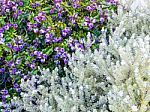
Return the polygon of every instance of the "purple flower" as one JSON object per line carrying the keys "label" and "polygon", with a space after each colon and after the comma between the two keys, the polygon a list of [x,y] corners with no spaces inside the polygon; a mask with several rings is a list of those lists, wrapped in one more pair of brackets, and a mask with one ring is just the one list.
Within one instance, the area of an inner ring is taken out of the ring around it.
{"label": "purple flower", "polygon": [[5,30],[9,30],[10,26],[9,28],[9,25],[5,25],[4,28]]}
{"label": "purple flower", "polygon": [[58,52],[60,48],[59,47],[55,47],[54,51]]}
{"label": "purple flower", "polygon": [[12,68],[12,74],[16,74],[17,70],[16,68]]}
{"label": "purple flower", "polygon": [[18,88],[20,86],[16,83],[14,83],[13,86],[14,88]]}
{"label": "purple flower", "polygon": [[48,55],[47,57],[47,54],[43,54],[43,58],[46,59],[47,59]]}
{"label": "purple flower", "polygon": [[59,54],[55,54],[53,57],[54,60],[56,60],[61,56]]}
{"label": "purple flower", "polygon": [[42,58],[42,52],[38,51],[37,56],[37,58]]}
{"label": "purple flower", "polygon": [[50,36],[49,32],[48,34],[47,32],[45,35],[46,38],[49,38]]}
{"label": "purple flower", "polygon": [[1,92],[4,96],[7,95],[8,95],[8,90],[4,89],[5,90],[1,90]]}
{"label": "purple flower", "polygon": [[36,4],[34,3],[32,3],[32,8],[36,8]]}
{"label": "purple flower", "polygon": [[21,92],[21,88],[16,88],[16,91],[20,93]]}
{"label": "purple flower", "polygon": [[11,67],[15,66],[14,62],[12,61],[11,60],[8,64],[9,67]]}
{"label": "purple flower", "polygon": [[19,3],[19,6],[23,6],[23,2],[21,0]]}
{"label": "purple flower", "polygon": [[10,12],[10,9],[6,9],[6,12]]}
{"label": "purple flower", "polygon": [[64,64],[68,64],[68,59],[64,58],[64,60],[63,58]]}
{"label": "purple flower", "polygon": [[60,52],[64,53],[63,52],[65,51],[64,48],[60,48]]}
{"label": "purple flower", "polygon": [[35,63],[33,63],[29,66],[33,69],[35,69]]}
{"label": "purple flower", "polygon": [[38,33],[39,30],[36,28],[37,29],[33,29],[34,33]]}
{"label": "purple flower", "polygon": [[77,8],[77,4],[75,2],[72,6],[73,8]]}
{"label": "purple flower", "polygon": [[13,48],[13,50],[17,52],[18,50],[19,52],[19,47],[16,45],[14,45]]}
{"label": "purple flower", "polygon": [[40,32],[40,34],[43,34],[47,32],[43,29],[41,29]]}
{"label": "purple flower", "polygon": [[22,50],[23,49],[23,45],[19,45],[19,50]]}
{"label": "purple flower", "polygon": [[0,33],[4,33],[4,28],[0,28]]}
{"label": "purple flower", "polygon": [[103,23],[105,20],[105,18],[103,17],[100,18],[100,23]]}
{"label": "purple flower", "polygon": [[15,29],[19,26],[17,24],[13,24],[13,26]]}
{"label": "purple flower", "polygon": [[93,23],[89,23],[89,25],[88,25],[91,30],[94,26]]}
{"label": "purple flower", "polygon": [[20,64],[21,60],[19,59],[17,59],[16,62],[16,64]]}
{"label": "purple flower", "polygon": [[18,16],[17,13],[14,13],[13,16],[14,19],[17,19]]}
{"label": "purple flower", "polygon": [[40,6],[40,3],[35,3],[36,8],[37,7]]}
{"label": "purple flower", "polygon": [[67,33],[64,29],[62,32],[62,36],[64,36],[64,38],[67,34]]}
{"label": "purple flower", "polygon": [[23,12],[20,10],[18,10],[17,13],[19,15]]}
{"label": "purple flower", "polygon": [[38,51],[34,51],[33,55],[34,53],[34,55],[38,55]]}
{"label": "purple flower", "polygon": [[50,14],[54,13],[54,11],[56,10],[52,9],[50,10]]}
{"label": "purple flower", "polygon": [[41,59],[41,62],[44,63],[45,61],[45,59]]}
{"label": "purple flower", "polygon": [[66,34],[69,34],[71,30],[69,29],[71,28],[67,27],[63,30],[62,31],[62,36],[64,36],[64,37],[68,35]]}
{"label": "purple flower", "polygon": [[7,45],[8,48],[12,49],[12,46],[9,42]]}
{"label": "purple flower", "polygon": [[88,11],[92,11],[92,7],[91,6],[87,6],[86,8]]}
{"label": "purple flower", "polygon": [[66,58],[67,57],[67,53],[65,52],[62,54],[62,58]]}
{"label": "purple flower", "polygon": [[5,72],[5,68],[0,68],[0,73],[4,73]]}
{"label": "purple flower", "polygon": [[13,6],[12,9],[14,11],[16,11],[17,7],[15,6]]}

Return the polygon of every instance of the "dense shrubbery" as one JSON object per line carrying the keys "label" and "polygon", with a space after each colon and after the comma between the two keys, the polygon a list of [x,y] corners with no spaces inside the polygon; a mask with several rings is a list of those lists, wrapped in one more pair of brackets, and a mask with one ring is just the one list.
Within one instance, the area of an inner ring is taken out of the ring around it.
{"label": "dense shrubbery", "polygon": [[[40,69],[41,75],[36,75],[27,80],[21,79],[21,87],[23,91],[21,93],[21,98],[17,97],[12,98],[10,105],[4,105],[8,108],[12,106],[15,108],[13,112],[24,110],[31,112],[39,112],[37,111],[46,112],[106,112],[149,112],[150,106],[150,76],[150,36],[149,32],[145,32],[149,29],[149,15],[145,12],[143,13],[130,11],[128,12],[123,12],[119,9],[119,13],[114,20],[110,19],[111,23],[116,22],[118,24],[115,30],[115,32],[111,32],[110,35],[109,46],[103,38],[102,41],[99,45],[99,49],[93,52],[89,49],[84,51],[77,50],[72,56],[69,56],[69,60],[68,67],[65,67],[65,76],[61,78],[58,74],[58,68],[57,68],[51,72],[47,69]],[[111,26],[116,26],[113,24],[108,24]],[[105,32],[101,37],[105,37]],[[134,28],[129,27],[127,26],[133,26]],[[121,30],[118,28],[125,29],[120,31]],[[144,18],[142,17],[144,13]],[[130,16],[130,18],[126,17]]]}
{"label": "dense shrubbery", "polygon": [[[0,3],[0,80],[1,84],[0,85],[1,95],[10,93],[11,97],[14,95],[15,91],[20,92],[21,90],[18,84],[20,83],[20,77],[26,79],[29,75],[33,75],[38,73],[37,67],[39,66],[42,68],[48,68],[51,70],[53,70],[57,64],[63,66],[68,63],[68,59],[67,54],[74,52],[77,47],[84,49],[85,45],[77,40],[82,38],[86,38],[87,33],[90,32],[98,37],[101,33],[101,29],[106,26],[108,18],[113,10],[116,10],[116,5],[117,3],[112,0],[111,1],[103,0],[67,0],[69,1],[61,0],[37,0],[39,1],[31,0],[1,0]],[[5,103],[5,97],[2,96],[1,98]]]}
{"label": "dense shrubbery", "polygon": [[14,112],[24,110],[31,112],[81,112],[119,112],[148,112],[150,107],[150,98],[149,94],[150,92],[149,88],[150,82],[150,45],[150,40],[149,35],[145,36],[141,35],[135,37],[133,33],[131,39],[122,39],[118,36],[117,38],[112,38],[108,47],[104,41],[100,45],[99,51],[95,50],[93,54],[90,50],[85,52],[77,51],[69,59],[69,67],[65,68],[66,76],[62,78],[58,75],[58,68],[51,72],[47,69],[41,70],[42,75],[33,76],[32,78],[26,81],[22,79],[21,86],[24,92],[21,93],[22,99],[15,97],[12,101],[12,105],[16,108]]}
{"label": "dense shrubbery", "polygon": [[123,0],[119,0],[119,2],[115,2],[115,0],[72,0],[68,1],[62,0],[47,1],[49,0],[35,1],[32,0],[28,1],[25,0],[21,1],[1,1],[0,4],[1,21],[0,38],[0,52],[1,58],[0,67],[1,78],[2,82],[1,87],[1,97],[2,101],[0,105],[2,111],[9,112],[9,111],[16,112],[28,111],[29,112],[127,112],[149,112],[150,106],[150,55],[150,18],[150,11],[149,7],[150,1],[142,2],[140,0],[129,0],[126,2]]}

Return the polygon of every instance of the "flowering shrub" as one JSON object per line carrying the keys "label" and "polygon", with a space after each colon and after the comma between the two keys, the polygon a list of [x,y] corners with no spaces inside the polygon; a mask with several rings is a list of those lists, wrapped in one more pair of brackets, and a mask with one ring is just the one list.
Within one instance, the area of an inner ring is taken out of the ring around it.
{"label": "flowering shrub", "polygon": [[[120,34],[120,30],[117,30],[110,35],[109,46],[102,38],[102,43],[98,44],[100,49],[93,52],[89,49],[86,51],[82,51],[78,50],[71,56],[69,56],[69,67],[65,69],[65,75],[62,79],[58,74],[58,68],[51,72],[47,69],[40,70],[42,75],[33,76],[31,79],[21,81],[21,88],[25,91],[21,93],[21,98],[15,96],[10,105],[15,107],[14,111],[18,111],[25,110],[31,112],[43,111],[44,112],[54,111],[61,112],[59,111],[68,112],[77,112],[81,111],[98,112],[110,112],[108,111],[117,112],[122,112],[126,111],[131,112],[148,112],[150,108],[150,76],[150,37],[149,33],[145,33],[145,29],[141,31],[141,27],[135,27],[138,29],[130,29],[135,30],[135,33],[131,31],[128,38],[122,35],[115,35]],[[144,21],[142,20],[149,21],[139,17],[141,15],[134,15],[134,21]],[[132,23],[127,22],[125,26],[129,25],[136,24],[133,22]],[[148,26],[148,24],[143,24],[143,27]],[[140,33],[136,32],[139,28]],[[124,32],[127,34],[128,30]],[[133,13],[132,11],[128,14]],[[139,25],[142,23],[138,23]]]}
{"label": "flowering shrub", "polygon": [[[22,79],[21,86],[24,92],[21,93],[22,99],[15,97],[12,101],[12,105],[16,108],[15,111],[19,111],[24,110],[31,112],[35,112],[39,111],[46,112],[54,111],[75,112],[83,111],[106,112],[110,111],[117,112],[131,111],[132,112],[136,111],[143,112],[147,112],[150,107],[149,103],[150,101],[149,93],[150,77],[149,78],[150,72],[150,50],[150,40],[149,35],[145,37],[141,36],[137,37],[133,37],[127,40],[118,38],[118,40],[112,39],[110,45],[106,47],[106,43],[104,42],[100,44],[100,51],[95,50],[95,52],[88,51],[82,54],[81,51],[76,51],[74,55],[69,58],[69,69],[65,68],[66,76],[62,78],[58,75],[58,68],[51,72],[47,69],[41,70],[41,76],[37,75],[26,81]],[[114,43],[118,41],[118,46]],[[123,40],[126,44],[122,44]],[[112,56],[116,57],[115,60]],[[115,50],[115,53],[111,52]]]}
{"label": "flowering shrub", "polygon": [[[31,0],[0,0],[0,83],[1,81],[0,88],[3,102],[7,102],[5,97],[2,97],[9,93],[11,98],[13,96],[15,91],[20,92],[21,90],[19,86],[20,81],[20,77],[25,78],[30,74],[38,74],[37,66],[40,66],[42,68],[50,68],[50,70],[54,69],[56,64],[63,65],[68,63],[67,53],[74,52],[74,44],[84,50],[84,46],[77,39],[86,37],[88,31],[95,35],[100,35],[101,28],[105,26],[107,22],[107,19],[111,12],[116,9],[117,2],[113,1],[101,0],[83,0],[85,1],[77,0],[67,0],[69,1],[61,0],[37,0],[39,1]],[[68,43],[69,37],[73,39],[72,42]],[[75,43],[73,41],[77,41]]]}

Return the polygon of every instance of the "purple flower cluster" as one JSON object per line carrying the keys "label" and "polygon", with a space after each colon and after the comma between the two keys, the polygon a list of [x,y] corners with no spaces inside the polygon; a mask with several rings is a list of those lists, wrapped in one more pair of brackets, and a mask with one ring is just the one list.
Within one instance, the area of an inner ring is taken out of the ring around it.
{"label": "purple flower cluster", "polygon": [[96,10],[97,6],[98,5],[94,2],[92,3],[88,6],[87,5],[86,10],[91,11],[89,12],[94,12],[92,11]]}
{"label": "purple flower cluster", "polygon": [[53,37],[52,33],[46,33],[45,36],[45,42],[51,44],[53,41]]}
{"label": "purple flower cluster", "polygon": [[40,51],[35,51],[29,55],[33,56],[31,57],[35,57],[35,59],[31,61],[33,62],[31,64],[27,64],[33,69],[37,68],[36,67],[36,62],[38,61],[42,63],[44,63],[48,57],[48,55],[46,54],[44,54]]}
{"label": "purple flower cluster", "polygon": [[67,27],[63,30],[62,31],[62,36],[65,37],[69,34],[71,33],[71,31],[69,27]]}
{"label": "purple flower cluster", "polygon": [[117,5],[118,4],[118,0],[107,0],[107,2],[111,5]]}
{"label": "purple flower cluster", "polygon": [[84,19],[85,23],[84,21],[83,26],[87,26],[90,30],[91,29],[94,27],[94,23],[96,23],[96,19],[92,18],[90,18],[86,16],[85,18],[84,16]]}
{"label": "purple flower cluster", "polygon": [[[97,8],[100,5],[99,0],[91,0],[87,1],[81,0],[68,0],[70,1],[62,0],[46,0],[42,2],[34,0],[0,0],[0,48],[0,80],[2,80],[2,84],[0,86],[1,90],[6,89],[8,90],[14,88],[18,92],[20,92],[20,88],[17,83],[22,77],[20,76],[24,75],[26,76],[32,74],[37,74],[37,66],[41,66],[41,68],[49,68],[52,70],[57,65],[53,63],[55,62],[61,65],[68,63],[67,53],[73,53],[78,47],[82,52],[85,48],[84,44],[77,40],[86,36],[89,31],[91,32],[100,31],[103,24],[107,19],[106,15],[103,11],[103,7],[101,11]],[[106,4],[113,4],[115,0],[109,0]],[[102,3],[104,5],[107,0]],[[73,39],[69,39],[70,36]],[[109,7],[110,5],[106,5]]]}
{"label": "purple flower cluster", "polygon": [[21,92],[21,90],[20,86],[16,83],[15,84],[14,82],[13,87],[17,92]]}
{"label": "purple flower cluster", "polygon": [[40,4],[36,2],[37,3],[32,3],[31,6],[32,4],[32,8],[36,8],[40,6]]}
{"label": "purple flower cluster", "polygon": [[68,46],[73,53],[76,49],[76,48],[80,50],[80,51],[84,51],[85,47],[84,49],[84,44],[79,42],[79,41],[72,38],[70,38],[68,42]]}
{"label": "purple flower cluster", "polygon": [[0,28],[0,44],[4,44],[5,40],[4,35],[5,31],[7,31],[11,28],[17,29],[16,28],[19,26],[17,24],[7,23],[5,25]]}
{"label": "purple flower cluster", "polygon": [[6,97],[8,94],[8,90],[4,89],[2,90],[1,91],[1,95],[2,93],[1,99],[2,97],[2,101],[5,105],[6,101]]}
{"label": "purple flower cluster", "polygon": [[37,17],[36,15],[34,18],[35,22],[36,20],[38,23],[42,23],[41,22],[46,20],[46,13],[44,12],[40,12]]}
{"label": "purple flower cluster", "polygon": [[72,24],[75,24],[78,18],[78,14],[74,13],[71,17],[70,15],[70,18],[69,18]]}
{"label": "purple flower cluster", "polygon": [[54,3],[56,7],[60,7],[60,5],[62,1],[63,0],[54,0]]}
{"label": "purple flower cluster", "polygon": [[22,1],[20,0],[16,2],[9,0],[2,0],[1,2],[0,0],[1,11],[0,9],[0,14],[3,15],[7,14],[11,12],[12,12],[13,18],[15,19],[19,18],[17,17],[23,12],[20,10],[16,8],[18,7],[22,7],[24,5]]}
{"label": "purple flower cluster", "polygon": [[75,9],[80,7],[81,5],[80,4],[80,0],[72,0],[72,7]]}
{"label": "purple flower cluster", "polygon": [[65,63],[63,64],[68,64],[68,58],[67,51],[66,53],[64,48],[57,47],[56,46],[54,50],[56,53],[53,57],[56,63],[56,64],[60,64],[60,60],[61,60]]}

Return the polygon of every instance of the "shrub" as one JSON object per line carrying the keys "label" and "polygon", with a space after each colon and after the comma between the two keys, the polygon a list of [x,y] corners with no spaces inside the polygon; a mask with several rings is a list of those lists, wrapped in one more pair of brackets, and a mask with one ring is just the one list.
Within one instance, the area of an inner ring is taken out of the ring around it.
{"label": "shrub", "polygon": [[[48,68],[51,70],[53,70],[57,64],[63,66],[68,63],[68,59],[67,54],[75,51],[70,48],[76,43],[79,47],[83,45],[77,41],[80,38],[86,38],[87,32],[91,32],[95,35],[100,35],[100,29],[105,26],[107,22],[107,18],[110,14],[112,10],[116,10],[117,3],[112,1],[100,0],[90,0],[92,1],[86,0],[82,1],[78,0],[71,0],[67,1],[63,0],[17,0],[1,0],[0,3],[0,64],[0,81],[2,82],[0,85],[0,90],[6,89],[11,98],[15,93],[15,91],[20,92],[20,87],[12,86],[20,83],[20,78],[26,77],[26,75],[34,74],[38,74],[38,70],[37,67],[39,66],[42,68]],[[67,43],[68,38],[72,36],[74,42]],[[5,97],[4,99],[0,98],[5,102]]]}
{"label": "shrub", "polygon": [[[110,43],[108,46],[104,40],[100,44],[99,50],[96,50],[92,53],[90,49],[82,52],[77,50],[69,59],[69,67],[65,69],[66,77],[60,78],[58,74],[58,69],[56,69],[50,73],[48,69],[41,71],[42,75],[40,76],[34,76],[29,80],[26,81],[22,80],[21,87],[25,91],[21,93],[21,99],[16,97],[12,100],[12,104],[16,107],[16,112],[23,109],[30,112],[45,111],[49,112],[50,111],[77,112],[82,111],[107,112],[111,111],[116,112],[136,111],[143,112],[148,112],[150,107],[150,99],[149,95],[150,91],[150,76],[150,40],[149,34],[144,34],[146,29],[141,31],[140,35],[136,33],[131,33],[128,39],[120,35],[115,35],[116,33],[118,34],[117,30],[112,34],[112,38],[109,39]],[[132,24],[126,23],[129,25],[135,24],[132,21]],[[144,24],[144,26],[148,24]],[[141,29],[141,27],[138,28]]]}

